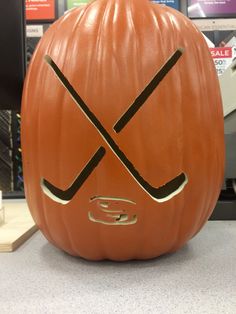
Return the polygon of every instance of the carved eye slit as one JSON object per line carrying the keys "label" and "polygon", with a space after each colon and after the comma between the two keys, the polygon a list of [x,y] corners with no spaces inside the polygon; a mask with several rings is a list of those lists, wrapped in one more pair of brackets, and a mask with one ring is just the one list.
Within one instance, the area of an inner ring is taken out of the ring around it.
{"label": "carved eye slit", "polygon": [[[142,177],[134,166],[121,150],[102,124],[81,98],[70,83],[57,66],[50,56],[45,56],[45,60],[53,71],[61,84],[63,85],[84,115],[95,128],[105,142],[113,153],[139,185],[154,201],[160,202],[164,202],[181,192],[188,181],[186,174],[182,173],[162,186],[160,187],[153,187]],[[100,147],[90,160],[83,170],[79,174],[69,188],[62,190],[52,185],[51,183],[44,179],[41,180],[41,185],[42,189],[46,195],[55,201],[64,204],[68,203],[74,196],[105,155],[105,148]],[[113,128],[116,133],[120,132],[141,107],[159,84],[177,62],[183,53],[183,49],[179,48],[167,61],[128,109],[117,122]]]}

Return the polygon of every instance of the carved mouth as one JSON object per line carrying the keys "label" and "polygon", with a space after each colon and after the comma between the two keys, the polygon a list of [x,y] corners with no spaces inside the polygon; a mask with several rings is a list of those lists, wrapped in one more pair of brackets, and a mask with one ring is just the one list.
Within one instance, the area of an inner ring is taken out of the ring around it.
{"label": "carved mouth", "polygon": [[132,210],[126,208],[132,205],[137,205],[134,201],[124,198],[99,196],[95,196],[90,199],[90,203],[94,203],[96,207],[95,210],[88,212],[88,217],[91,222],[103,224],[108,225],[131,225],[137,223],[137,215],[132,213],[131,214]]}

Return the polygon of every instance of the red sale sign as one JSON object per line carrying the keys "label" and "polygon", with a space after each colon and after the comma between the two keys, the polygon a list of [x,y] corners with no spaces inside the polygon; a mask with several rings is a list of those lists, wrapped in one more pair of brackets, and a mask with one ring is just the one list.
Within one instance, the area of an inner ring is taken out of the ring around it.
{"label": "red sale sign", "polygon": [[232,58],[232,48],[230,47],[220,47],[218,48],[210,48],[211,54],[213,58]]}
{"label": "red sale sign", "polygon": [[235,47],[218,47],[216,48],[210,48],[210,51],[214,61],[218,75],[220,75],[224,73],[228,66],[230,66],[233,60],[236,56],[236,51]]}
{"label": "red sale sign", "polygon": [[26,4],[25,2],[26,8],[26,19],[27,21],[34,20],[53,20],[56,18],[55,13],[55,0],[26,0]]}

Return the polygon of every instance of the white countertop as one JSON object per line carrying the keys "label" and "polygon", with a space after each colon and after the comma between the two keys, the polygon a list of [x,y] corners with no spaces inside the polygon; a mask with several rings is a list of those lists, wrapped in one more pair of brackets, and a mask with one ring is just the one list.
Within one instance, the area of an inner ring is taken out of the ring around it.
{"label": "white countertop", "polygon": [[183,313],[236,314],[236,221],[230,222],[221,222],[211,221],[204,227],[202,231],[179,252],[149,261],[137,261],[121,263],[107,262],[88,262],[79,258],[71,257],[49,244],[40,232],[35,233],[29,240],[16,251],[12,253],[0,253],[0,314],[23,313],[57,313],[103,313],[151,313],[166,314]]}

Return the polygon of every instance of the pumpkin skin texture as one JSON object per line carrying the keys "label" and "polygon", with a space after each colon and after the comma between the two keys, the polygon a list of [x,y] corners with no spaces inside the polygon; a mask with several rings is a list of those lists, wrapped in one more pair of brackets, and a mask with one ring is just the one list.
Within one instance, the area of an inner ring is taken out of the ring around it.
{"label": "pumpkin skin texture", "polygon": [[[22,145],[25,191],[28,204],[34,220],[49,241],[70,254],[92,260],[110,259],[120,261],[132,259],[148,259],[179,249],[200,230],[211,214],[218,197],[223,179],[224,165],[224,141],[222,105],[217,76],[209,51],[201,34],[187,18],[175,10],[143,0],[97,0],[87,5],[71,11],[52,25],[40,41],[29,67],[24,87],[22,106]],[[154,200],[137,181],[97,129],[79,107],[45,60],[45,56],[49,56],[67,79],[102,126],[138,172],[151,186],[161,187],[181,173],[186,175],[186,182],[179,191],[161,201]],[[178,48],[182,55],[139,109],[119,133],[112,128],[152,79]],[[78,190],[68,202],[59,202],[44,191],[42,183],[44,179],[59,189],[67,190],[100,147],[102,156]]]}

